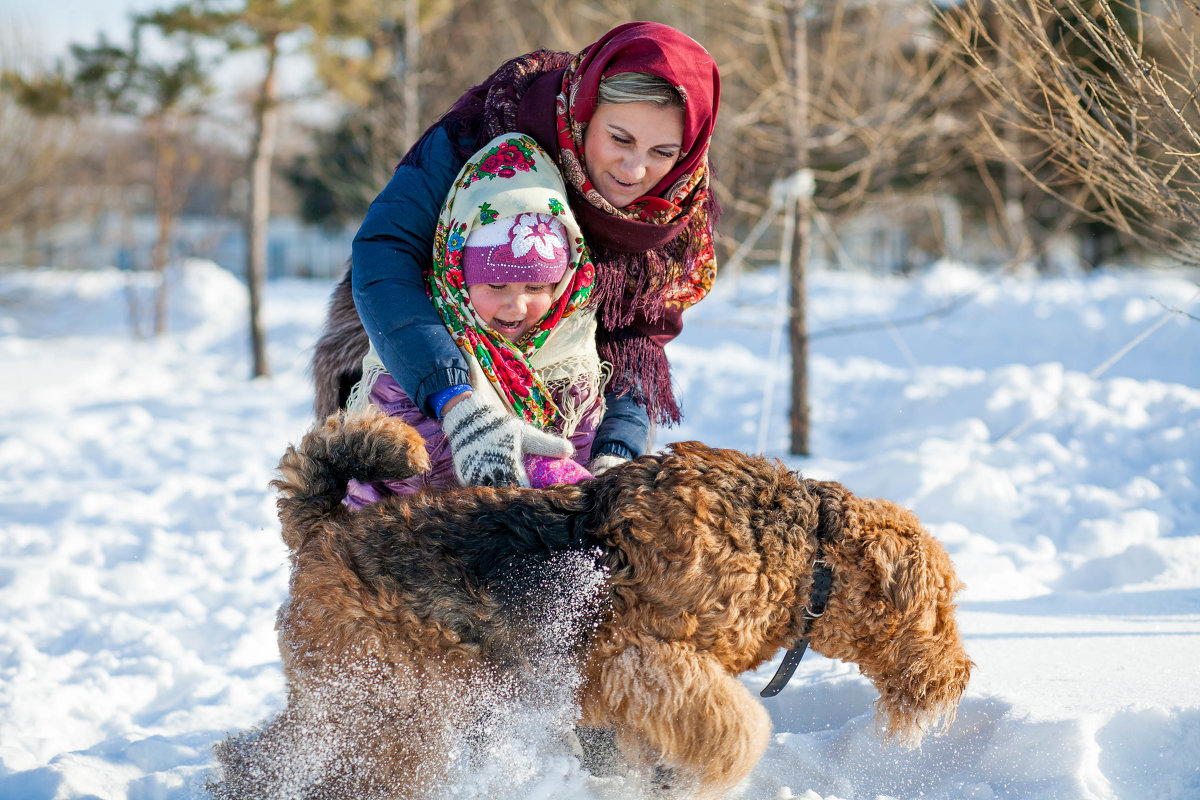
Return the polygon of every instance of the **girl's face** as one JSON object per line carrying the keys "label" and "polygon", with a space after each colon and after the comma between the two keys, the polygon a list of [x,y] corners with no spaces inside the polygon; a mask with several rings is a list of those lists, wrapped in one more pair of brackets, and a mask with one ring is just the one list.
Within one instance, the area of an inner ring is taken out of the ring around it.
{"label": "girl's face", "polygon": [[599,193],[616,208],[623,208],[648,193],[678,162],[683,140],[684,110],[676,106],[659,106],[651,102],[598,104],[584,134],[584,149],[588,176]]}
{"label": "girl's face", "polygon": [[553,284],[504,283],[500,284],[472,284],[467,289],[468,296],[477,313],[492,329],[512,342],[516,342],[538,322],[551,307]]}

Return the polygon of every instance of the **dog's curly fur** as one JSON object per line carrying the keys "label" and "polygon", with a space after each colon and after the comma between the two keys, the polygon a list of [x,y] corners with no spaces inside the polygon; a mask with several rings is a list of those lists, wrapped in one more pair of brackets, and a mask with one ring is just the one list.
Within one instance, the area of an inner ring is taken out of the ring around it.
{"label": "dog's curly fur", "polygon": [[362,376],[362,360],[369,348],[368,337],[355,307],[352,294],[352,267],[348,263],[346,272],[331,294],[325,326],[315,346],[310,368],[314,385],[314,411],[318,420],[324,420],[344,407],[353,387]]}
{"label": "dog's curly fur", "polygon": [[[332,417],[283,456],[277,485],[284,539],[293,556],[290,595],[279,615],[280,644],[288,687],[288,709],[262,731],[225,744],[219,755],[226,771],[216,797],[247,797],[268,777],[263,752],[325,737],[324,774],[299,796],[411,797],[436,788],[445,756],[445,730],[470,723],[469,712],[451,698],[469,676],[510,672],[522,659],[523,636],[496,588],[516,559],[568,549],[596,548],[607,572],[608,606],[581,648],[580,725],[614,730],[616,747],[630,766],[667,775],[691,797],[719,795],[746,776],[767,746],[770,717],[737,676],[762,665],[802,636],[820,525],[831,532],[822,549],[834,577],[828,608],[810,627],[810,647],[827,656],[853,662],[878,688],[877,714],[887,734],[913,743],[939,721],[949,726],[972,669],[955,625],[953,597],[960,587],[949,558],[911,513],[887,501],[857,498],[838,483],[805,480],[777,462],[689,442],[611,469],[593,480],[542,490],[480,488],[391,500],[354,513],[340,504],[347,477],[407,476],[427,467],[422,442],[412,430],[392,417]],[[400,722],[428,732],[420,749],[413,734],[394,735]],[[350,673],[358,676],[354,691],[326,691]]]}

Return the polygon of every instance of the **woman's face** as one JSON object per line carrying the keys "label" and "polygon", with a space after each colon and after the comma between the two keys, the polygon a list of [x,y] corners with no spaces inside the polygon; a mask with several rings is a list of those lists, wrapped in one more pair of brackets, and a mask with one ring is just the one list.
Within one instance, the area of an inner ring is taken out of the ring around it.
{"label": "woman's face", "polygon": [[588,175],[598,192],[615,207],[622,208],[648,194],[678,161],[682,147],[684,123],[684,110],[676,106],[659,106],[651,102],[598,104],[584,134],[584,150]]}

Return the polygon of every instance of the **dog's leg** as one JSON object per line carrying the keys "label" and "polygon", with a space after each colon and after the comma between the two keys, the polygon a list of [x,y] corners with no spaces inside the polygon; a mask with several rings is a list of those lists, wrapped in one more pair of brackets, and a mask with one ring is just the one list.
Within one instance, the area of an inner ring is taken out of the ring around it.
{"label": "dog's leg", "polygon": [[631,764],[671,777],[672,789],[686,790],[693,797],[716,797],[743,779],[760,759],[770,736],[769,714],[736,677],[727,674],[714,659],[682,645],[656,643],[629,648],[602,663],[594,685],[584,687],[583,722],[588,725],[615,727],[618,747]]}
{"label": "dog's leg", "polygon": [[220,744],[216,751],[220,767],[207,787],[215,800],[249,800],[253,798],[292,798],[296,800],[427,800],[438,797],[459,736],[479,714],[460,700],[456,678],[434,664],[427,673],[418,669],[412,674],[354,674],[348,669],[338,675],[293,677],[287,708],[265,727]]}

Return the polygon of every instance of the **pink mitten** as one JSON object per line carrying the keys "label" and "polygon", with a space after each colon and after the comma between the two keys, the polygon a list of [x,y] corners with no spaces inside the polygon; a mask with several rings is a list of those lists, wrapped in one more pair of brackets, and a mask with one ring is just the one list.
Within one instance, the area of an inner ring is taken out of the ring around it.
{"label": "pink mitten", "polygon": [[571,484],[593,476],[581,465],[569,458],[553,458],[536,455],[525,455],[524,465],[530,481],[530,485],[534,488],[543,488],[556,484]]}

